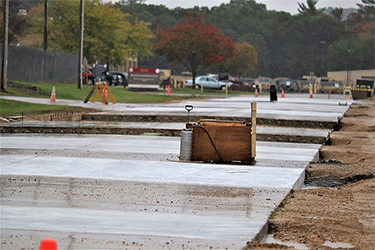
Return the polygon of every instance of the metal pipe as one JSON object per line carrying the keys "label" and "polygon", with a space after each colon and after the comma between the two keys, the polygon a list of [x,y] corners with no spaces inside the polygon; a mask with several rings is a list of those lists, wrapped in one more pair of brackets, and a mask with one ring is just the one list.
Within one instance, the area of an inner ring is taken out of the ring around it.
{"label": "metal pipe", "polygon": [[180,150],[180,160],[183,161],[191,161],[192,149],[193,131],[190,129],[183,129],[181,133]]}

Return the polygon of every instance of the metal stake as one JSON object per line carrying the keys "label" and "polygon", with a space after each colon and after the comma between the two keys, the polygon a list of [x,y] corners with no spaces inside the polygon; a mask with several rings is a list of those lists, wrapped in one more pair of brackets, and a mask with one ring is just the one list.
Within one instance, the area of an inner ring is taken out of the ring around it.
{"label": "metal stake", "polygon": [[193,105],[185,105],[185,109],[188,113],[188,123],[189,121],[189,117],[190,111],[194,110],[193,109]]}

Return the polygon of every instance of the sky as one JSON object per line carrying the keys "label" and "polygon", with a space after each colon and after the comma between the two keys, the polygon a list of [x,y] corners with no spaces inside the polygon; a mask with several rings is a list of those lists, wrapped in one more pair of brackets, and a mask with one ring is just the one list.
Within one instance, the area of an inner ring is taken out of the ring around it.
{"label": "sky", "polygon": [[[203,7],[201,6],[206,6],[210,8],[214,6],[219,6],[223,3],[229,3],[231,0],[210,0],[206,1],[198,0],[146,0],[145,4],[164,5],[169,8],[181,7],[182,8],[190,8],[196,6]],[[298,2],[307,5],[307,0],[254,0],[258,3],[261,3],[266,5],[267,10],[271,10],[282,11],[288,12],[292,14],[298,14]],[[318,8],[329,7],[354,8],[358,8],[356,3],[362,3],[362,0],[319,0],[316,6]]]}

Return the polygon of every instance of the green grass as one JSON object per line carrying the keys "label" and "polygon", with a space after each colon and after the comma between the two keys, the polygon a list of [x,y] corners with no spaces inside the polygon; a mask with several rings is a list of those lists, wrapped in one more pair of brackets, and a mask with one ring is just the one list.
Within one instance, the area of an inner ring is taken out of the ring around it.
{"label": "green grass", "polygon": [[[137,92],[131,91],[126,88],[120,86],[108,87],[116,103],[164,103],[181,100],[202,98],[202,95],[211,95],[216,97],[243,94],[253,95],[255,93],[245,92],[231,92],[227,94],[217,90],[212,90],[206,89],[202,93],[200,89],[184,88],[172,88],[170,96],[167,94],[167,90],[160,90],[153,92]],[[62,99],[77,100],[84,101],[94,86],[83,85],[82,89],[78,88],[77,84],[59,83],[49,83],[29,82],[13,81],[7,83],[7,91],[1,91],[0,96],[17,96],[43,98],[50,99],[53,87],[55,86],[56,100]],[[56,105],[48,105],[25,103],[1,99],[0,117],[21,115],[22,113],[30,115],[43,114],[58,112],[73,112],[78,111],[83,112],[88,109],[77,107],[71,107]],[[91,101],[98,90],[95,90],[94,94],[89,101]],[[100,95],[97,100],[97,103],[101,101]]]}
{"label": "green grass", "polygon": [[[7,92],[1,92],[0,95],[17,96],[31,97],[48,98],[50,97],[53,87],[55,87],[56,93],[56,99],[80,100],[84,101],[91,90],[92,86],[83,85],[83,89],[78,89],[77,84],[46,83],[23,82],[15,81],[13,82],[18,85],[15,87],[7,86]],[[109,89],[114,98],[117,103],[154,103],[167,102],[176,100],[196,98],[196,95],[204,94],[221,95],[225,95],[225,93],[213,90],[207,90],[203,93],[198,89],[184,88],[186,89],[172,89],[171,93],[184,94],[188,96],[167,95],[167,90],[159,90],[155,92],[134,92],[120,86],[116,86],[114,87],[109,87]]]}
{"label": "green grass", "polygon": [[79,112],[84,113],[82,112],[86,112],[95,111],[92,109],[88,109],[84,108],[67,106],[53,105],[37,104],[17,101],[4,99],[0,99],[0,117],[21,116],[22,114],[30,116],[31,115],[35,115],[55,113]]}

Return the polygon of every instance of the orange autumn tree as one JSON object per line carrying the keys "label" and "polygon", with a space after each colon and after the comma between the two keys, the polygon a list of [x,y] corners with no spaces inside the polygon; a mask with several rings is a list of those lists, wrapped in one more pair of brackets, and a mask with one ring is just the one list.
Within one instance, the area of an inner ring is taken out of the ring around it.
{"label": "orange autumn tree", "polygon": [[159,26],[156,31],[158,42],[155,47],[155,51],[162,55],[166,55],[167,61],[177,64],[181,64],[191,72],[193,77],[193,87],[195,83],[195,78],[200,71],[206,66],[216,63],[224,61],[234,56],[238,53],[234,43],[230,37],[226,37],[221,31],[210,24],[207,24],[202,21],[202,15],[197,16],[187,13],[184,19],[184,25],[176,25],[168,29],[163,30]]}

